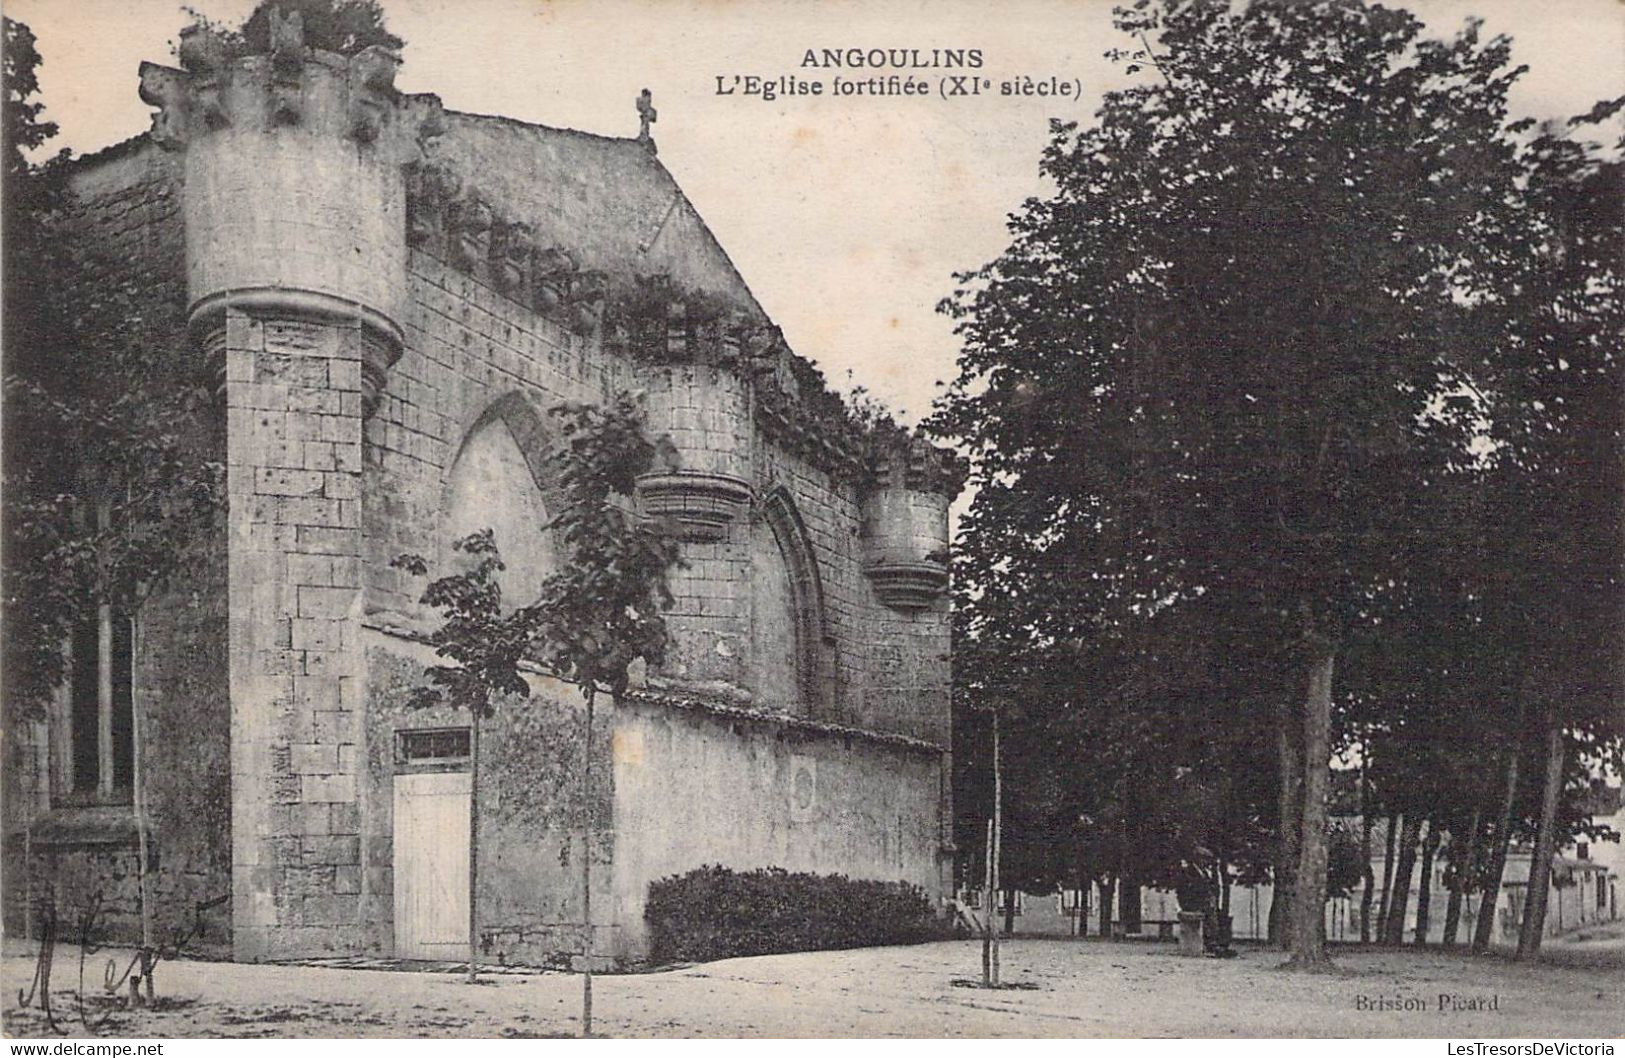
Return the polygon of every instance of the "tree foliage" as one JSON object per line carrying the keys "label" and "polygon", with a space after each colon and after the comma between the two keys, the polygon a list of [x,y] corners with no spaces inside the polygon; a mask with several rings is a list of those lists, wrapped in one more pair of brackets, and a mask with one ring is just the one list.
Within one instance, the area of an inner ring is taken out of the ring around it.
{"label": "tree foliage", "polygon": [[64,677],[64,645],[74,623],[104,604],[132,614],[189,562],[188,548],[217,525],[223,475],[216,410],[209,387],[186,348],[183,305],[162,269],[141,268],[90,242],[75,224],[65,151],[44,165],[31,164],[22,151],[43,146],[55,132],[33,100],[39,59],[28,27],[6,20],[5,357],[5,522],[4,595],[8,615],[5,654],[10,702],[26,710],[39,710]]}
{"label": "tree foliage", "polygon": [[[1442,778],[1475,770],[1439,733],[1488,699],[1490,733],[1515,728],[1507,637],[1526,639],[1564,681],[1560,697],[1618,713],[1618,668],[1582,629],[1618,626],[1619,466],[1617,339],[1617,176],[1581,146],[1509,120],[1510,41],[1483,37],[1475,20],[1449,40],[1430,39],[1412,14],[1359,1],[1138,2],[1115,17],[1133,44],[1113,55],[1140,79],[1105,99],[1090,126],[1055,123],[1039,167],[1054,189],[1011,216],[1009,249],[960,281],[943,306],[962,338],[959,375],[926,425],[974,454],[976,497],[964,520],[955,568],[961,717],[1004,700],[1025,702],[1007,737],[1077,745],[1037,755],[1008,788],[1052,791],[1068,817],[1110,809],[1147,824],[1179,798],[1178,769],[1194,769],[1208,786],[1238,856],[1264,852],[1247,834],[1257,824],[1281,837],[1299,823],[1272,810],[1272,769],[1205,750],[1317,727],[1344,748],[1373,746],[1389,801],[1465,808],[1474,795],[1435,801]],[[1315,810],[1331,750],[1310,737],[1303,811]],[[1303,882],[1317,912],[1326,840],[1304,826],[1313,876]],[[1153,832],[1123,839],[1154,860],[1185,855]],[[1576,596],[1555,623],[1541,620],[1560,583]],[[1313,672],[1324,696],[1304,695]]]}
{"label": "tree foliage", "polygon": [[217,35],[231,55],[266,54],[271,50],[271,12],[275,10],[285,17],[297,14],[300,18],[306,46],[348,55],[376,45],[396,52],[403,47],[405,41],[388,30],[383,9],[377,0],[261,0],[241,26],[233,29],[212,22],[194,9],[186,8],[193,28],[211,31]]}

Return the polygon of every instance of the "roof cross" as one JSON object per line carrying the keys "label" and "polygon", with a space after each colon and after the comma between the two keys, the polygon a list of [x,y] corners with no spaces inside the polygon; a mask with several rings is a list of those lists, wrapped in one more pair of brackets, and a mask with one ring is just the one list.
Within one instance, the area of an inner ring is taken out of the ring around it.
{"label": "roof cross", "polygon": [[644,88],[636,102],[636,107],[640,117],[640,130],[637,138],[653,153],[655,149],[650,127],[657,119],[657,110],[652,104],[652,94],[648,88]]}

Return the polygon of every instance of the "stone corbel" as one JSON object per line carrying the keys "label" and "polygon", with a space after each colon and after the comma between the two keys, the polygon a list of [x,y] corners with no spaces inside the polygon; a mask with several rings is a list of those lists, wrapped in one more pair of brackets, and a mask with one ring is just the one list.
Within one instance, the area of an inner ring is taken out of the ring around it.
{"label": "stone corbel", "polygon": [[432,164],[418,164],[409,169],[407,189],[407,237],[410,245],[438,252],[445,252],[447,242],[449,213],[452,204],[461,190],[461,182],[453,172]]}
{"label": "stone corbel", "polygon": [[150,135],[154,143],[165,150],[173,150],[184,146],[188,138],[189,95],[188,88],[190,77],[186,72],[144,61],[140,67],[139,95],[142,102],[155,108]]}
{"label": "stone corbel", "polygon": [[663,339],[667,363],[688,363],[693,352],[688,325],[686,304],[679,300],[672,300],[667,306]]}
{"label": "stone corbel", "polygon": [[196,26],[189,26],[180,33],[177,53],[182,66],[191,76],[194,111],[208,129],[219,129],[229,124],[221,96],[221,82],[228,58],[226,46],[218,34],[211,30]]}
{"label": "stone corbel", "polygon": [[910,441],[904,466],[904,483],[911,488],[955,497],[963,486],[968,470],[963,460],[951,451],[937,447],[922,437],[914,437]]}
{"label": "stone corbel", "polygon": [[785,347],[782,332],[777,326],[770,325],[751,329],[745,337],[744,348],[748,373],[754,377],[769,375],[776,369],[781,351]]}
{"label": "stone corbel", "polygon": [[361,336],[362,345],[361,368],[361,387],[363,416],[370,418],[378,406],[387,383],[388,371],[401,356],[401,348],[398,343],[390,341],[387,336],[373,329],[363,329]]}
{"label": "stone corbel", "polygon": [[572,275],[568,295],[570,328],[585,337],[597,334],[601,324],[607,288],[607,278],[604,273],[597,271],[579,271]]}
{"label": "stone corbel", "polygon": [[733,366],[736,359],[732,350],[724,348],[722,339],[725,327],[721,319],[711,318],[690,324],[689,330],[694,349],[693,355],[696,361],[712,365]]}
{"label": "stone corbel", "polygon": [[390,85],[390,96],[394,98],[398,115],[397,126],[402,131],[397,141],[399,152],[398,160],[404,165],[424,165],[433,163],[430,154],[433,142],[446,133],[448,127],[441,99],[431,94],[400,96]]}
{"label": "stone corbel", "polygon": [[449,252],[456,264],[482,279],[488,270],[490,254],[493,212],[476,191],[470,191],[466,196],[452,203],[448,215]]}
{"label": "stone corbel", "polygon": [[567,250],[557,247],[548,247],[537,251],[534,259],[532,275],[533,289],[533,307],[539,314],[552,318],[557,318],[566,305],[578,263]]}
{"label": "stone corbel", "polygon": [[285,16],[279,7],[269,9],[270,63],[270,90],[268,98],[271,124],[277,126],[298,124],[302,117],[302,88],[305,52],[302,16],[297,10]]}
{"label": "stone corbel", "polygon": [[747,347],[749,331],[753,324],[745,313],[736,311],[728,316],[719,326],[717,336],[719,362],[728,366],[741,366],[746,363],[745,352]]}
{"label": "stone corbel", "polygon": [[890,608],[901,610],[915,610],[926,609],[945,594],[949,583],[949,573],[945,564],[924,560],[870,563],[864,567],[864,572],[870,581],[879,601]]}
{"label": "stone corbel", "polygon": [[497,286],[504,294],[523,300],[529,289],[533,248],[531,226],[523,221],[497,225],[492,245],[492,271]]}
{"label": "stone corbel", "polygon": [[[352,59],[350,67],[351,85],[351,137],[362,143],[371,143],[378,138],[395,97],[394,80],[401,63],[399,55],[383,47],[375,45],[363,50]],[[428,131],[429,136],[439,135],[439,129]]]}
{"label": "stone corbel", "polygon": [[740,518],[749,507],[752,493],[748,482],[728,474],[689,471],[678,471],[642,475],[637,482],[638,499],[645,514],[654,518],[669,519],[677,529],[681,539],[696,542],[714,542],[725,538],[729,524]]}

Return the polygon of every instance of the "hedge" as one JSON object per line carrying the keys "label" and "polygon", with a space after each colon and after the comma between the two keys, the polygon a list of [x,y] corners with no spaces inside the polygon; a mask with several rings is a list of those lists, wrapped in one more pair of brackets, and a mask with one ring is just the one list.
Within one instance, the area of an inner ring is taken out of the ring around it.
{"label": "hedge", "polygon": [[818,875],[767,868],[741,872],[718,866],[708,866],[650,883],[645,915],[650,934],[651,958],[655,963],[696,962],[751,955],[915,943],[949,935],[924,890],[909,883],[855,880],[842,875]]}

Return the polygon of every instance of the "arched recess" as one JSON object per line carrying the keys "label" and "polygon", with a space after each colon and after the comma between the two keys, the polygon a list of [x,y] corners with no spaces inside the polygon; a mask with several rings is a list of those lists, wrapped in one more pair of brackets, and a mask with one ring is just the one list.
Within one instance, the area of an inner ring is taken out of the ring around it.
{"label": "arched recess", "polygon": [[560,502],[555,473],[548,459],[548,439],[541,416],[522,393],[510,392],[487,407],[467,430],[445,478],[440,524],[436,541],[441,569],[460,568],[464,561],[450,549],[453,542],[483,528],[492,528],[506,568],[500,577],[507,606],[533,602],[547,576],[557,568],[557,554],[547,523]]}
{"label": "arched recess", "polygon": [[[828,631],[820,575],[807,530],[788,491],[781,486],[771,489],[759,502],[753,531],[752,628],[758,698],[771,706],[787,705],[800,715],[828,714],[833,703]],[[785,681],[780,646],[787,647],[793,663],[793,680]],[[787,611],[790,626],[787,637],[777,626],[779,613]],[[794,685],[794,701],[785,701],[784,683]],[[779,570],[763,562],[769,556],[778,558]]]}

